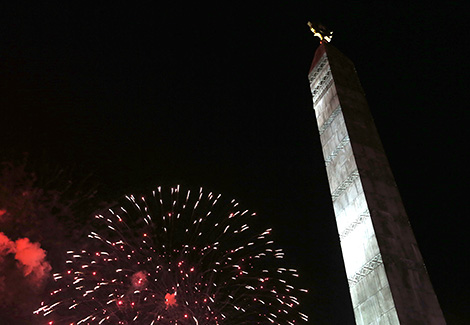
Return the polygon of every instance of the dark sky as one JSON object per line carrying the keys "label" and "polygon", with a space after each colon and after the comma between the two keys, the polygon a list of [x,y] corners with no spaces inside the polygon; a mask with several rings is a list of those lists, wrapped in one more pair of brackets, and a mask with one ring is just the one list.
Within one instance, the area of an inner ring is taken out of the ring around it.
{"label": "dark sky", "polygon": [[355,63],[438,298],[449,324],[470,324],[468,270],[467,210],[464,205],[468,195],[468,99],[469,66],[467,56],[469,45],[465,9],[454,2],[399,5],[395,2],[339,1],[220,2],[214,6],[191,4],[158,5],[155,1],[128,3],[103,2],[87,5],[79,0],[54,4],[2,5],[0,25],[0,147],[9,155],[25,152],[86,174],[92,172],[103,186],[105,195],[111,197],[154,187],[161,184],[199,186],[234,197],[274,226],[277,239],[285,248],[290,264],[297,267],[310,294],[303,301],[303,310],[317,324],[351,324],[353,319],[316,123],[311,101],[307,75],[318,42],[308,30],[307,20],[320,20],[334,31],[333,44]]}

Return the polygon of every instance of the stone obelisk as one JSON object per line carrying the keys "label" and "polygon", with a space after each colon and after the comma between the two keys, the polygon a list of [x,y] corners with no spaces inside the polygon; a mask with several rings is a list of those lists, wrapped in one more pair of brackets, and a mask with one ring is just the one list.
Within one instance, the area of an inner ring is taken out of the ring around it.
{"label": "stone obelisk", "polygon": [[321,26],[309,24],[312,32],[322,40],[316,51],[309,74],[309,78],[314,108],[318,125],[331,194],[356,323],[360,325],[365,324],[445,324],[444,318],[429,278],[383,148],[353,63],[348,58],[329,43],[332,34]]}

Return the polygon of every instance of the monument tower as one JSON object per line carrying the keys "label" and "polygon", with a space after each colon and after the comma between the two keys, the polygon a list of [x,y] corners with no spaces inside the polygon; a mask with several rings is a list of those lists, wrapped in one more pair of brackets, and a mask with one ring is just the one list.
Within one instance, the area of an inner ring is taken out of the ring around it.
{"label": "monument tower", "polygon": [[308,77],[319,131],[344,262],[355,318],[357,324],[446,324],[443,315],[433,289],[384,151],[353,63],[343,54],[330,44],[332,33],[322,26],[309,23],[310,29],[322,41],[315,53]]}

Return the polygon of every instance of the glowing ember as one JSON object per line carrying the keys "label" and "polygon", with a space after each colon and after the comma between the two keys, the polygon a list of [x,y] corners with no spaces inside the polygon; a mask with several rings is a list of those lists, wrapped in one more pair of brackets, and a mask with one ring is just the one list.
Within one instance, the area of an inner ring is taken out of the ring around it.
{"label": "glowing ember", "polygon": [[165,296],[165,303],[167,307],[166,307],[168,310],[168,307],[175,307],[179,305],[176,302],[176,292],[172,294],[168,293]]}

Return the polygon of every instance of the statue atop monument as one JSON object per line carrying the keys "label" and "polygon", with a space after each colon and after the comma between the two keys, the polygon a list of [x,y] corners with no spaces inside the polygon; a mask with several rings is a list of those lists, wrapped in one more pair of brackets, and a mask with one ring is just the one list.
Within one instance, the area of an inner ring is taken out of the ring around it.
{"label": "statue atop monument", "polygon": [[313,23],[309,21],[307,24],[314,35],[315,36],[320,38],[320,45],[324,42],[328,43],[329,42],[330,42],[333,36],[333,32],[320,23]]}

